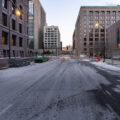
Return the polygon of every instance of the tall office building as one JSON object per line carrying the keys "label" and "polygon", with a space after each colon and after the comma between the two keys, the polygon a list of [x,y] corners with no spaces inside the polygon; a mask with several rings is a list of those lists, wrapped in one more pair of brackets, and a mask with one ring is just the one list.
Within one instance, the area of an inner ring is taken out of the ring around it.
{"label": "tall office building", "polygon": [[44,29],[44,51],[48,52],[49,51],[51,53],[55,54],[59,54],[61,50],[60,34],[60,32],[58,26],[45,26]]}
{"label": "tall office building", "polygon": [[[22,0],[0,0],[0,57],[8,57],[10,52],[11,57],[24,57],[28,56],[28,16],[29,4],[28,0],[20,1]],[[16,8],[20,10],[21,11],[21,15],[18,17],[14,12]]]}
{"label": "tall office building", "polygon": [[44,27],[46,24],[46,14],[39,0],[29,0],[29,48],[35,52],[39,53],[41,48],[42,50],[43,48],[43,35]]}
{"label": "tall office building", "polygon": [[120,6],[82,6],[79,12],[79,14],[76,22],[75,29],[74,37],[73,37],[75,41],[75,52],[78,57],[81,54],[86,54],[91,56],[95,55],[94,56],[100,55],[103,56],[105,51],[104,46],[106,43],[106,38],[107,28],[111,26],[111,25],[115,23],[119,20],[120,20]]}

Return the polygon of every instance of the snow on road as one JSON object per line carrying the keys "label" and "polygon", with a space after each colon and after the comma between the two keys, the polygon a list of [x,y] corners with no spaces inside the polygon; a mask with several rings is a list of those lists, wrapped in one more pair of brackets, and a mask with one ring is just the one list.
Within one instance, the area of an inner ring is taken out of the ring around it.
{"label": "snow on road", "polygon": [[105,106],[101,106],[95,98],[94,94],[90,91],[100,88],[100,84],[110,84],[104,77],[97,73],[95,69],[85,65],[81,63],[77,60],[71,59],[62,59],[57,60],[48,62],[41,64],[37,64],[25,67],[19,68],[13,68],[5,70],[0,71],[0,120],[115,120],[114,114],[109,111]]}
{"label": "snow on road", "polygon": [[110,65],[104,62],[100,62],[102,61],[98,62],[90,62],[93,64],[99,67],[110,70],[116,71],[120,71],[120,67],[115,67],[117,66]]}

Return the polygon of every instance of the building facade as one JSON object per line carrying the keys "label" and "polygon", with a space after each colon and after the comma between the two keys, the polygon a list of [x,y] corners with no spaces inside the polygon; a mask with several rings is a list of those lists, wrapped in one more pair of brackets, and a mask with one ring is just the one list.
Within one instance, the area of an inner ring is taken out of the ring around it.
{"label": "building facade", "polygon": [[112,58],[117,57],[119,56],[120,58],[120,20],[107,29],[108,33],[107,31],[107,43],[105,47],[106,49],[106,54],[108,58]]}
{"label": "building facade", "polygon": [[[20,1],[22,0],[0,0],[0,57],[8,57],[10,52],[11,57],[24,57],[28,56],[28,15],[29,5],[28,0]],[[14,12],[16,8],[20,10],[21,11],[21,15],[18,17]]]}
{"label": "building facade", "polygon": [[29,48],[35,52],[39,53],[41,48],[42,50],[43,48],[43,35],[44,27],[46,24],[46,14],[39,0],[29,0]]}
{"label": "building facade", "polygon": [[85,54],[91,56],[95,56],[99,55],[104,56],[104,47],[106,43],[106,39],[107,29],[109,27],[113,24],[120,20],[120,6],[82,6],[80,9],[78,17],[76,22],[75,29],[74,37],[75,43],[75,53],[78,57],[81,54]]}
{"label": "building facade", "polygon": [[58,54],[60,52],[61,48],[60,36],[60,32],[58,26],[45,26],[44,29],[44,51],[48,51],[52,54]]}

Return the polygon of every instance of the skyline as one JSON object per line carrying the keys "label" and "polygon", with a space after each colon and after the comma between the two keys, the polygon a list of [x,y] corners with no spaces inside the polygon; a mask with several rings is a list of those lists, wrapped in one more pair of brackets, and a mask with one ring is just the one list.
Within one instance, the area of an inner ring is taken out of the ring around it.
{"label": "skyline", "polygon": [[91,0],[90,1],[84,0],[68,0],[62,1],[64,0],[58,1],[54,0],[48,1],[50,0],[40,0],[41,3],[46,12],[47,22],[48,25],[54,25],[59,27],[61,35],[61,40],[63,43],[63,47],[65,47],[67,45],[72,45],[72,37],[75,26],[75,25],[79,11],[80,7],[83,6],[92,6],[94,5],[99,6],[103,6],[107,5],[108,6],[112,6],[120,4],[120,1],[119,0],[113,1],[115,0],[103,0],[99,1]]}

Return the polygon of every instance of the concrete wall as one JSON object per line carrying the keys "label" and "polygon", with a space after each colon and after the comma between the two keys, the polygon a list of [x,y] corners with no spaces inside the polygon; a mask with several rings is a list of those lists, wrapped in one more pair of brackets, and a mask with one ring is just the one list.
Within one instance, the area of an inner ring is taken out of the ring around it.
{"label": "concrete wall", "polygon": [[[118,46],[117,39],[117,33],[119,28],[120,30],[120,21],[118,21],[118,22],[114,24],[109,28],[106,30],[108,30],[107,37],[106,51],[106,55],[109,57],[111,57],[120,56],[120,48],[118,48],[117,44]],[[119,33],[120,35],[120,32]]]}

